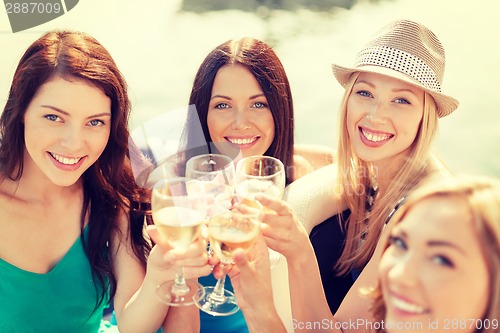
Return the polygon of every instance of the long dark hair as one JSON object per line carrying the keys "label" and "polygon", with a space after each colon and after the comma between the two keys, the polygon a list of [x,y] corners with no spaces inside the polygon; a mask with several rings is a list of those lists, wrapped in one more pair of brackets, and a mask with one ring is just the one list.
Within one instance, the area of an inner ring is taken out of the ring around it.
{"label": "long dark hair", "polygon": [[[208,109],[215,77],[220,68],[226,65],[238,64],[247,68],[255,77],[267,99],[274,121],[275,135],[271,145],[264,154],[280,159],[288,172],[293,169],[294,123],[292,95],[288,79],[282,64],[272,48],[262,41],[252,38],[245,38],[238,40],[230,40],[218,46],[208,54],[200,66],[195,77],[188,105],[195,105],[206,142],[210,145],[211,141],[207,121]],[[196,134],[188,128],[183,137],[189,147],[196,147],[191,142]],[[291,182],[293,175],[287,172],[287,183]],[[190,152],[198,152],[196,149]]]}
{"label": "long dark hair", "polygon": [[143,226],[144,216],[138,205],[130,209],[134,202],[147,202],[149,197],[147,191],[136,184],[132,169],[131,154],[141,161],[140,151],[129,141],[128,122],[131,107],[125,81],[108,51],[94,38],[81,32],[65,31],[53,31],[45,34],[28,47],[21,59],[15,72],[6,105],[0,119],[0,170],[4,176],[16,181],[20,179],[23,173],[23,154],[25,149],[23,117],[30,102],[39,88],[49,80],[57,76],[68,79],[77,78],[85,80],[104,92],[111,99],[111,128],[108,143],[99,159],[82,175],[84,196],[81,218],[82,231],[87,219],[88,223],[87,237],[82,233],[85,252],[89,260],[94,278],[96,290],[99,295],[96,307],[104,300],[109,286],[110,298],[116,293],[116,280],[113,268],[112,258],[107,249],[115,233],[119,232],[117,220],[121,211],[129,212],[129,230],[135,254],[145,266],[150,247],[143,236]]}

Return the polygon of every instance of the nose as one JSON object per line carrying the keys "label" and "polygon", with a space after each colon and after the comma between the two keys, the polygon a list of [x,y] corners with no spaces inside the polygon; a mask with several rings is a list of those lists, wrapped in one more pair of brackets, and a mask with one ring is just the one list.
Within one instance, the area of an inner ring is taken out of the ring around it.
{"label": "nose", "polygon": [[413,287],[418,283],[418,279],[419,265],[416,258],[410,254],[407,253],[404,257],[399,258],[399,260],[395,262],[391,268],[388,273],[388,280],[390,284],[408,287]]}
{"label": "nose", "polygon": [[365,116],[367,120],[374,124],[383,124],[387,121],[386,114],[386,109],[385,105],[381,102],[374,102],[368,110]]}
{"label": "nose", "polygon": [[68,152],[75,152],[79,150],[83,146],[84,138],[84,134],[81,129],[68,126],[63,132],[60,139],[60,143],[62,147],[68,150]]}
{"label": "nose", "polygon": [[249,113],[244,111],[244,109],[240,108],[234,112],[234,118],[232,124],[232,128],[236,130],[245,130],[250,128],[250,125],[248,117],[249,117]]}

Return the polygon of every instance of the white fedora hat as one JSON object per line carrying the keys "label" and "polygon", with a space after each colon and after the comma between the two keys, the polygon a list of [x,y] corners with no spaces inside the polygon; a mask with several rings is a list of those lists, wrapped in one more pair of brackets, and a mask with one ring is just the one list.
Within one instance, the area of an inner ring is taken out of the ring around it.
{"label": "white fedora hat", "polygon": [[458,100],[441,92],[441,87],[443,79],[445,66],[445,52],[440,42],[433,32],[421,24],[407,20],[398,20],[384,27],[358,54],[355,61],[354,67],[350,68],[332,64],[333,73],[340,84],[345,86],[354,72],[366,72],[377,73],[399,79],[427,91],[434,99],[437,105],[437,112],[439,117],[443,117],[453,112],[459,105]]}

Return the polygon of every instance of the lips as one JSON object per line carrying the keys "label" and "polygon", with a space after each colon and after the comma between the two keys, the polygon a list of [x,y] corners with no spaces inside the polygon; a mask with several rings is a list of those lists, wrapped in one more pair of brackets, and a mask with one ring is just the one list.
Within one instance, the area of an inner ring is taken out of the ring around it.
{"label": "lips", "polygon": [[52,152],[48,152],[48,153],[52,158],[52,160],[55,166],[60,169],[66,171],[72,171],[76,170],[82,165],[84,160],[86,156],[80,157],[71,157],[57,154]]}
{"label": "lips", "polygon": [[49,153],[54,159],[63,164],[68,165],[73,165],[78,163],[82,158],[83,157],[75,158],[71,157],[67,157],[53,153],[49,152]]}
{"label": "lips", "polygon": [[394,134],[388,133],[386,132],[374,131],[364,127],[359,127],[360,136],[363,143],[368,146],[371,147],[380,147],[394,137]]}
{"label": "lips", "polygon": [[429,309],[417,304],[409,299],[403,298],[392,293],[389,300],[389,304],[397,311],[404,314],[409,315],[419,315],[424,314],[429,312]]}
{"label": "lips", "polygon": [[243,138],[238,138],[226,137],[227,140],[232,143],[238,145],[248,145],[254,143],[258,138],[259,137]]}
{"label": "lips", "polygon": [[249,149],[255,146],[259,140],[261,136],[253,136],[251,137],[225,137],[226,140],[233,145],[236,149],[240,150],[240,151]]}

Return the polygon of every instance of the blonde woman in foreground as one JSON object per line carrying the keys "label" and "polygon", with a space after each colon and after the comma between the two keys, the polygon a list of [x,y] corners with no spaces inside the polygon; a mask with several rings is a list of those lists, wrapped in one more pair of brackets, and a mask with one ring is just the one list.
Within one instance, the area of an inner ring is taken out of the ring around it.
{"label": "blonde woman in foreground", "polygon": [[[384,248],[378,271],[378,282],[376,288],[364,287],[362,291],[374,314],[374,321],[355,320],[342,322],[333,317],[314,322],[294,321],[293,326],[299,330],[341,332],[347,328],[383,332],[429,332],[490,333],[499,331],[500,297],[500,181],[486,177],[472,176],[461,176],[427,183],[412,193],[403,207],[393,216],[389,236],[383,240]],[[285,332],[284,326],[276,314],[269,285],[269,266],[265,240],[260,236],[252,253],[246,255],[238,250],[233,255],[236,266],[230,273],[238,302],[244,314],[251,332]]]}

